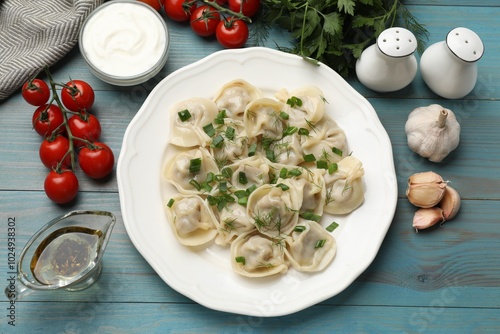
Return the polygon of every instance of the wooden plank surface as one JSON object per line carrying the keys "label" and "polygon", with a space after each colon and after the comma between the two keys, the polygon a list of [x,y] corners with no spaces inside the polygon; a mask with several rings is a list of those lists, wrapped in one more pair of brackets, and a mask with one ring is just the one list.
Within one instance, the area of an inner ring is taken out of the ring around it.
{"label": "wooden plank surface", "polygon": [[[103,274],[97,284],[82,293],[38,293],[16,303],[16,328],[7,324],[7,300],[1,296],[0,303],[3,310],[0,333],[272,333],[284,331],[298,333],[372,333],[500,333],[500,135],[497,129],[500,122],[500,81],[498,29],[500,25],[500,5],[497,0],[483,1],[414,1],[404,1],[413,13],[431,32],[428,45],[442,40],[448,31],[457,26],[465,26],[479,33],[486,47],[486,53],[478,63],[479,77],[475,90],[463,100],[444,100],[431,93],[418,75],[410,86],[401,91],[388,94],[377,94],[363,87],[353,78],[348,81],[373,104],[392,141],[398,184],[399,198],[395,217],[379,252],[371,266],[344,292],[313,307],[289,316],[272,318],[249,317],[213,311],[197,304],[173,290],[161,280],[132,245],[123,225],[115,174],[103,181],[91,181],[83,177],[77,202],[64,206],[52,205],[43,192],[43,180],[47,171],[38,160],[37,152],[40,141],[31,128],[30,121],[33,110],[16,94],[0,104],[0,218],[2,222],[0,245],[7,245],[6,222],[13,217],[16,221],[16,243],[19,251],[33,233],[49,219],[73,209],[100,209],[112,211],[117,215],[117,222],[104,258]],[[216,42],[197,38],[184,25],[169,22],[172,44],[168,63],[158,76],[145,84],[130,88],[120,88],[103,83],[90,74],[76,48],[52,69],[57,81],[64,81],[70,77],[88,80],[97,90],[94,112],[101,120],[104,138],[118,156],[126,127],[155,85],[171,72],[220,49]],[[415,108],[437,102],[455,111],[462,125],[461,144],[443,163],[436,164],[414,155],[407,146],[404,125],[409,112]],[[415,209],[405,198],[406,179],[413,172],[433,170],[452,182],[463,198],[461,211],[455,219],[433,230],[416,234],[410,226]],[[0,282],[6,282],[9,275],[6,265],[7,249],[1,246]],[[286,44],[286,32],[274,32],[273,39]],[[273,47],[275,42],[271,38],[267,46]]]}

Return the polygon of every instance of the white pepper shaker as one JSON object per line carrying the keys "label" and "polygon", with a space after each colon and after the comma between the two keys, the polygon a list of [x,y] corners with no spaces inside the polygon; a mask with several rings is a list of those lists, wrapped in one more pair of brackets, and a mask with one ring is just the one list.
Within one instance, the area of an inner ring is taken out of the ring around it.
{"label": "white pepper shaker", "polygon": [[421,74],[424,81],[433,92],[442,97],[449,99],[458,99],[464,97],[472,91],[477,81],[477,62],[482,56],[484,52],[484,46],[480,38],[475,32],[463,27],[459,27],[450,31],[447,35],[445,41],[438,42],[428,47],[422,55],[420,62]]}
{"label": "white pepper shaker", "polygon": [[378,36],[376,44],[372,45],[364,50],[356,63],[356,73],[358,78],[362,84],[371,89],[378,92],[388,92],[400,90],[412,82],[416,74],[418,66],[414,53],[417,47],[417,41],[413,33],[405,28],[398,27],[394,27],[385,30]]}

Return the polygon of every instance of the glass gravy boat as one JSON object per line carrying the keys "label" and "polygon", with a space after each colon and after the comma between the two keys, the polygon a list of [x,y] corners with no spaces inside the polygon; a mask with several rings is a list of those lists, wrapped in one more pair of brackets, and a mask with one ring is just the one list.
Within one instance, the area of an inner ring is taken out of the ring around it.
{"label": "glass gravy boat", "polygon": [[9,300],[18,300],[36,291],[46,291],[62,289],[70,291],[78,291],[90,287],[98,278],[101,272],[103,255],[116,220],[112,213],[104,211],[72,211],[54,219],[40,229],[28,242],[22,251],[17,266],[17,277],[10,280],[5,290],[5,294]]}

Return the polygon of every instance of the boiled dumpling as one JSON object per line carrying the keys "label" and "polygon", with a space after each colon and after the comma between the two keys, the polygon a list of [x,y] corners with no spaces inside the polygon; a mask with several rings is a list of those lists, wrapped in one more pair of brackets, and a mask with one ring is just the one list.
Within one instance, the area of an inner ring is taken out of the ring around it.
{"label": "boiled dumpling", "polygon": [[220,110],[226,110],[226,114],[234,120],[243,120],[243,116],[247,105],[252,101],[258,98],[262,97],[262,92],[258,89],[246,81],[241,79],[237,79],[227,83],[216,93],[213,99]]}
{"label": "boiled dumpling", "polygon": [[345,214],[351,212],[355,209],[360,206],[364,199],[364,192],[362,178],[364,174],[364,170],[361,161],[352,156],[348,156],[337,163],[338,169],[333,174],[325,173],[326,193],[326,201],[324,211],[333,214]]}
{"label": "boiled dumpling", "polygon": [[248,152],[249,140],[244,129],[243,122],[231,120],[230,118],[224,118],[224,124],[215,126],[215,132],[211,142],[223,139],[217,145],[210,145],[210,152],[219,166],[225,166],[244,157],[246,157]]}
{"label": "boiled dumpling", "polygon": [[256,155],[251,157],[240,160],[227,167],[232,170],[231,185],[237,189],[247,189],[252,186],[259,187],[262,185],[269,183],[270,179],[269,172],[270,174],[270,167],[260,155]]}
{"label": "boiled dumpling", "polygon": [[210,141],[210,137],[204,132],[203,127],[212,121],[218,115],[218,109],[216,104],[209,99],[196,97],[184,100],[174,105],[170,110],[171,130],[171,135],[170,142],[175,145],[183,147],[205,146]]}
{"label": "boiled dumpling", "polygon": [[[176,187],[179,192],[186,194],[199,194],[203,192],[203,189],[198,189],[199,186],[206,182],[208,173],[218,174],[219,171],[217,166],[207,150],[201,147],[195,149],[179,152],[172,158],[166,166],[166,170],[165,174],[167,181]],[[191,167],[194,162],[195,165],[199,163],[199,167],[194,171]]]}
{"label": "boiled dumpling", "polygon": [[255,232],[248,232],[241,235],[232,242],[230,251],[231,257],[231,264],[234,271],[241,275],[249,277],[264,277],[287,272],[288,266],[284,257],[284,246],[269,238]]}
{"label": "boiled dumpling", "polygon": [[204,200],[197,195],[187,195],[177,194],[170,199],[173,203],[168,204],[165,208],[168,219],[173,228],[176,237],[181,244],[188,246],[199,246],[211,241],[215,238],[218,232],[217,221],[213,213]]}
{"label": "boiled dumpling", "polygon": [[244,116],[244,124],[247,135],[251,138],[260,137],[267,139],[279,139],[283,136],[284,120],[280,115],[280,113],[283,109],[283,103],[269,98],[261,98],[252,101],[246,108]]}
{"label": "boiled dumpling", "polygon": [[286,240],[287,247],[285,252],[288,259],[296,271],[307,272],[315,272],[323,270],[333,259],[336,253],[336,243],[334,238],[320,225],[313,221],[301,219],[294,230]]}
{"label": "boiled dumpling", "polygon": [[285,88],[274,94],[278,99],[286,104],[286,109],[283,110],[290,116],[288,122],[290,126],[295,126],[299,128],[306,128],[310,124],[315,124],[321,120],[325,113],[325,100],[323,92],[317,86],[304,86],[289,93]]}
{"label": "boiled dumpling", "polygon": [[254,225],[246,213],[246,208],[236,202],[234,202],[226,205],[219,213],[219,233],[216,239],[216,243],[222,246],[228,245],[238,236],[244,233],[255,229]]}
{"label": "boiled dumpling", "polygon": [[247,208],[247,215],[253,219],[255,225],[260,232],[272,238],[281,238],[293,229],[298,219],[299,214],[299,210],[302,204],[303,198],[302,190],[298,184],[290,182],[290,180],[282,180],[279,184],[273,185],[263,185],[252,192],[248,199]]}

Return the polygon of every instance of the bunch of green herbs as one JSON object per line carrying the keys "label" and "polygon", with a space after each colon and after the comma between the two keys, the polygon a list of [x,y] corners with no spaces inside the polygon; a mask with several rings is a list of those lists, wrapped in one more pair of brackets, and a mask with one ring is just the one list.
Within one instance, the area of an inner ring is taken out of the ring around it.
{"label": "bunch of green herbs", "polygon": [[418,51],[423,52],[428,32],[399,0],[266,0],[261,0],[262,8],[259,19],[254,20],[253,39],[255,44],[259,45],[268,38],[270,29],[276,26],[286,29],[291,35],[291,46],[276,46],[280,50],[299,55],[313,62],[321,61],[345,77],[351,74],[356,61],[364,49],[376,41],[376,37],[385,29],[396,26],[403,27],[413,32],[418,41]]}

